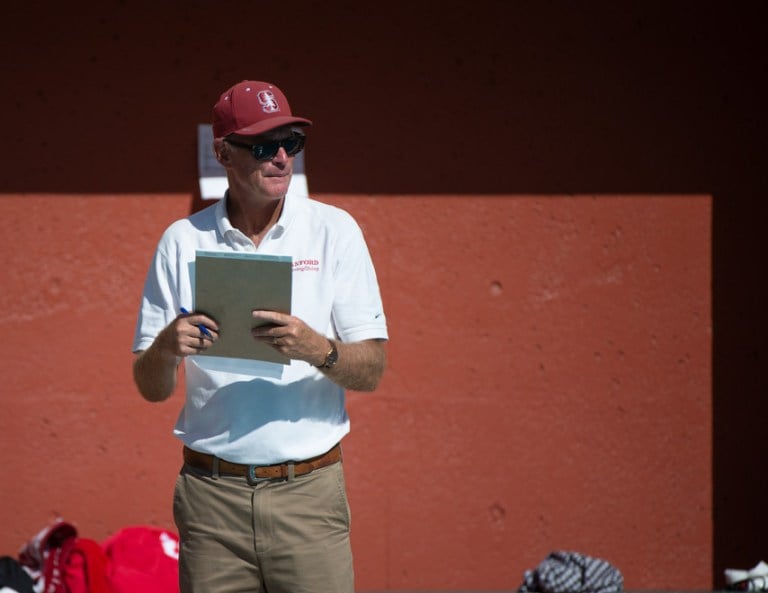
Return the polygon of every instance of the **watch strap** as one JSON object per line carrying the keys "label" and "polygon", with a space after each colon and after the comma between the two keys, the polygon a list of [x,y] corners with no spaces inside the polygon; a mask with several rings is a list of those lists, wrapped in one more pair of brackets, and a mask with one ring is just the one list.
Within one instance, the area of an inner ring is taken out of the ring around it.
{"label": "watch strap", "polygon": [[338,360],[338,351],[336,345],[333,341],[329,340],[330,348],[327,354],[323,363],[316,368],[326,369],[330,369],[335,365]]}

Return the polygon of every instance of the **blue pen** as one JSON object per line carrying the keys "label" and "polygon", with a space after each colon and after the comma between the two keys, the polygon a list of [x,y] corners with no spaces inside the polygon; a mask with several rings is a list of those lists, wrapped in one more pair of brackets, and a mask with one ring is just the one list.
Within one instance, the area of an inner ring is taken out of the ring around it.
{"label": "blue pen", "polygon": [[[207,328],[207,327],[202,324],[198,324],[197,326],[202,333],[206,336],[212,339],[212,335]],[[186,308],[182,307],[181,306],[180,310],[182,314],[189,315],[190,313]]]}

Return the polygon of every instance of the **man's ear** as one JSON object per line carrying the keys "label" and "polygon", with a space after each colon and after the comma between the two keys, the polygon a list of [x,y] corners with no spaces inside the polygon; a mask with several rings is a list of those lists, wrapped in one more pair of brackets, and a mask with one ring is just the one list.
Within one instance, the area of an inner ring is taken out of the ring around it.
{"label": "man's ear", "polygon": [[221,138],[215,138],[213,144],[213,148],[214,154],[217,160],[222,166],[227,167],[230,162],[230,158],[231,154],[229,145]]}

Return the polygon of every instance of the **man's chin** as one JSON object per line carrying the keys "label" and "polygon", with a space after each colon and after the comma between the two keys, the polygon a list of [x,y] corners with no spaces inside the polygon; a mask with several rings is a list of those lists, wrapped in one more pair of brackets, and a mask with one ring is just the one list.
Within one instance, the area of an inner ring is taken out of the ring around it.
{"label": "man's chin", "polygon": [[272,177],[267,179],[266,188],[270,195],[277,197],[281,197],[286,194],[290,183],[290,176],[285,177]]}

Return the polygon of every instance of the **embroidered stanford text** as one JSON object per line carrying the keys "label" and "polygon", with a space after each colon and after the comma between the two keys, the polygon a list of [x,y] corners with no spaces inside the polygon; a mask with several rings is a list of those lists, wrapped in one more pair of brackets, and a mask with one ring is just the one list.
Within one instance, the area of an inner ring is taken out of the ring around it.
{"label": "embroidered stanford text", "polygon": [[293,272],[304,271],[319,271],[320,262],[316,259],[304,259],[302,260],[297,260],[293,262]]}

